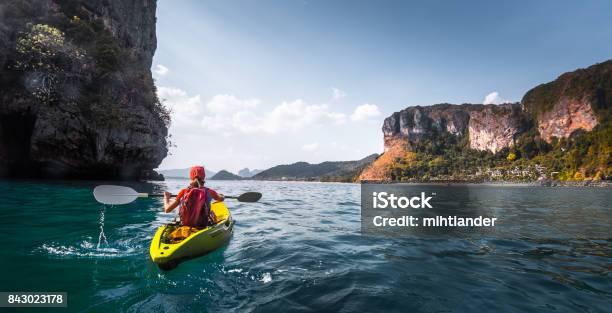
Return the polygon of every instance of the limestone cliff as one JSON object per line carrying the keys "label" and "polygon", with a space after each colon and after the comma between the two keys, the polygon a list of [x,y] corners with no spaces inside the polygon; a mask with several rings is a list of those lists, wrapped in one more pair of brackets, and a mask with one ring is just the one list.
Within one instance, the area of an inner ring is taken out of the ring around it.
{"label": "limestone cliff", "polygon": [[539,134],[548,142],[550,143],[554,137],[561,138],[567,138],[574,132],[581,129],[587,131],[591,131],[598,123],[597,119],[593,111],[591,101],[587,99],[580,99],[562,98],[553,106],[551,110],[542,112],[537,118],[537,126]]}
{"label": "limestone cliff", "polygon": [[521,129],[522,116],[519,103],[512,104],[492,105],[465,104],[461,105],[441,104],[425,107],[410,107],[394,114],[384,120],[382,129],[385,141],[385,152],[390,148],[390,142],[395,142],[395,138],[402,138],[408,149],[413,148],[427,138],[431,139],[444,132],[457,136],[469,135],[470,147],[477,150],[488,150],[494,153],[506,147],[512,146],[516,135]]}
{"label": "limestone cliff", "polygon": [[31,177],[132,179],[152,178],[154,169],[167,154],[167,129],[170,117],[157,98],[150,69],[156,46],[155,23],[156,0],[120,1],[86,0],[51,1],[46,0],[20,1],[9,0],[0,4],[0,140],[0,176],[27,176]]}
{"label": "limestone cliff", "polygon": [[518,103],[513,104],[493,105],[474,105],[467,107],[470,116],[468,130],[470,148],[481,151],[489,151],[496,154],[504,148],[513,147],[516,137],[525,127],[523,124],[524,120]]}
{"label": "limestone cliff", "polygon": [[414,145],[420,143],[422,139],[433,136],[437,132],[448,132],[454,135],[461,135],[465,133],[467,129],[469,118],[469,114],[465,109],[466,106],[461,106],[446,104],[439,104],[426,107],[417,106],[408,108],[393,114],[384,121],[382,130],[385,138],[400,137],[406,139],[408,145]]}
{"label": "limestone cliff", "polygon": [[[564,74],[551,83],[541,85],[529,91],[520,103],[510,103],[499,105],[465,104],[459,105],[445,104],[409,107],[386,118],[383,123],[384,153],[361,173],[360,180],[449,179],[489,179],[514,176],[537,178],[541,175],[564,175],[568,178],[607,177],[612,174],[610,163],[612,157],[610,121],[612,96],[612,60],[586,68]],[[561,143],[553,143],[554,138],[567,139]],[[533,162],[529,160],[539,155],[540,159]],[[580,137],[585,132],[592,135]]]}
{"label": "limestone cliff", "polygon": [[564,74],[554,81],[540,85],[527,92],[521,101],[525,111],[529,113],[536,122],[539,133],[547,142],[551,142],[554,137],[561,138],[567,138],[577,130],[592,131],[598,124],[606,122],[610,115],[610,110],[612,102],[612,59],[605,62]]}

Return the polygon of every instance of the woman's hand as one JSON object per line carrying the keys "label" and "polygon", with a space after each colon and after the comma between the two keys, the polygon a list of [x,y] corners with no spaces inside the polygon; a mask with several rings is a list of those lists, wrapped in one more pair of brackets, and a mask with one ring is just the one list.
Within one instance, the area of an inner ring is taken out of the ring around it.
{"label": "woman's hand", "polygon": [[178,206],[179,202],[178,200],[171,200],[172,194],[168,192],[164,192],[164,212],[168,213],[175,209]]}
{"label": "woman's hand", "polygon": [[225,198],[224,194],[220,193],[218,194],[220,198],[221,203],[222,202],[226,199]]}

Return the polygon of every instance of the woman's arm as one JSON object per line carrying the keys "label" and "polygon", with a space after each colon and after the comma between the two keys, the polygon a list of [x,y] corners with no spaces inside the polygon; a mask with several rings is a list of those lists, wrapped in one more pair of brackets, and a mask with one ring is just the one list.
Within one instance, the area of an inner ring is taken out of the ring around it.
{"label": "woman's arm", "polygon": [[215,190],[208,188],[208,191],[209,189],[211,195],[214,200],[222,202],[225,199],[223,194],[218,194]]}
{"label": "woman's arm", "polygon": [[172,211],[179,205],[179,201],[175,199],[173,200],[171,200],[171,193],[167,192],[164,192],[164,212],[167,213],[171,212]]}

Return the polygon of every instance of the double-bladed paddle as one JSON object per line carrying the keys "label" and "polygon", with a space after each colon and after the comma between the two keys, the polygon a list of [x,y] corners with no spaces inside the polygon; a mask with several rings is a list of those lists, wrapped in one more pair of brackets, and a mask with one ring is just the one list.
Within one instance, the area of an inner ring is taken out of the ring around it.
{"label": "double-bladed paddle", "polygon": [[[109,205],[118,205],[130,203],[138,198],[155,197],[163,197],[163,194],[156,194],[140,193],[129,187],[112,185],[100,185],[95,187],[93,193],[96,200],[101,203]],[[235,199],[241,202],[257,202],[262,196],[262,194],[257,192],[247,192],[237,196],[223,196],[227,199]]]}

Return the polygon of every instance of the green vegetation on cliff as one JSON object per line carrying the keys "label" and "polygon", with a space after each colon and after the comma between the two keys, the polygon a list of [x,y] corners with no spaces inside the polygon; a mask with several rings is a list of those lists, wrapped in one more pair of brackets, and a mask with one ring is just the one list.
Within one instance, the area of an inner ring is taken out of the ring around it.
{"label": "green vegetation on cliff", "polygon": [[[7,70],[14,72],[14,77],[25,76],[27,81],[26,88],[41,104],[51,105],[63,101],[77,102],[89,122],[95,123],[100,122],[105,123],[109,122],[120,123],[121,119],[114,115],[122,108],[114,106],[120,106],[126,99],[117,99],[115,94],[106,91],[112,90],[125,92],[125,84],[120,81],[121,76],[125,76],[130,69],[131,51],[120,46],[116,39],[104,26],[100,19],[82,19],[78,16],[55,15],[38,24],[29,23],[21,31],[17,31],[18,37],[16,41],[14,55],[8,58]],[[168,126],[170,120],[169,113],[157,98],[150,73],[147,69],[140,73],[135,73],[136,78],[129,87],[140,92],[131,92],[129,101],[145,104]],[[22,82],[18,79],[11,81],[4,81],[4,87],[18,89],[22,88]]]}
{"label": "green vegetation on cliff", "polygon": [[403,158],[396,158],[391,171],[392,180],[403,181],[467,180],[472,181],[533,181],[541,177],[563,180],[608,179],[612,178],[612,123],[597,126],[592,132],[578,131],[568,138],[556,139],[550,144],[540,139],[533,128],[519,136],[514,147],[504,149],[495,154],[487,151],[478,151],[469,148],[467,135],[456,137],[445,132],[424,140],[413,152],[407,152]]}
{"label": "green vegetation on cliff", "polygon": [[611,116],[612,88],[612,59],[608,61],[596,64],[584,69],[579,69],[572,72],[565,73],[552,82],[542,84],[528,91],[524,96],[521,102],[527,111],[533,114],[536,118],[541,114],[552,109],[555,103],[559,102],[562,97],[569,98],[586,100],[592,103],[593,110],[595,111],[600,122],[605,122]]}

